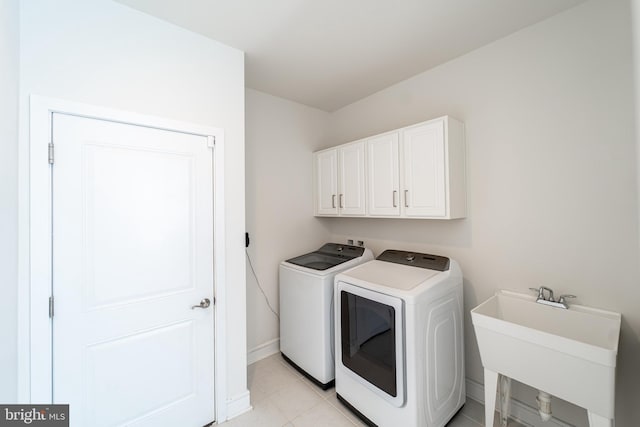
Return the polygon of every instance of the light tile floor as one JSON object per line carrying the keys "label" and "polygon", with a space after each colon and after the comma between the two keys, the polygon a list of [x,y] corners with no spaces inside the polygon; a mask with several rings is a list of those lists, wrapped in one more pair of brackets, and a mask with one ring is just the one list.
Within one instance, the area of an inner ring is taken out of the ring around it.
{"label": "light tile floor", "polygon": [[[280,355],[276,354],[250,365],[248,369],[248,381],[253,409],[252,410],[221,425],[228,427],[361,427],[366,425],[337,400],[335,388],[324,391],[317,387],[283,360]],[[459,413],[450,421],[447,427],[479,427],[483,426],[484,407],[474,400],[468,399]],[[525,427],[518,423],[510,422],[508,427]]]}

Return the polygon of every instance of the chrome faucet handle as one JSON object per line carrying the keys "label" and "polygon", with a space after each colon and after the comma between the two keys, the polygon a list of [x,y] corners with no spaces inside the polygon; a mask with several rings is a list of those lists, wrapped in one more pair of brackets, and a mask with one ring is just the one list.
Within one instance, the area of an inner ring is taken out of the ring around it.
{"label": "chrome faucet handle", "polygon": [[562,304],[566,304],[566,300],[564,299],[571,298],[576,298],[576,295],[568,294],[564,294],[559,297],[558,302]]}

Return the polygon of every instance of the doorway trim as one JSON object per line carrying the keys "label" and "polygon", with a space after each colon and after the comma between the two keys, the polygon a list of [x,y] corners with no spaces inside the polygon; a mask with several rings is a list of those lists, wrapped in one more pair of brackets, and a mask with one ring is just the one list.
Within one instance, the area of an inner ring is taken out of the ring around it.
{"label": "doorway trim", "polygon": [[51,239],[52,227],[51,194],[52,187],[48,148],[51,138],[53,112],[209,137],[214,141],[213,161],[214,281],[215,310],[214,315],[214,382],[215,420],[227,420],[226,303],[224,185],[224,133],[222,129],[63,100],[31,95],[29,109],[29,147],[25,149],[21,167],[27,169],[20,174],[20,190],[24,198],[21,203],[19,234],[19,256],[20,286],[18,294],[19,331],[18,338],[18,401],[32,404],[51,403],[52,391],[52,323],[49,317],[49,297],[51,293],[52,274],[52,254]]}

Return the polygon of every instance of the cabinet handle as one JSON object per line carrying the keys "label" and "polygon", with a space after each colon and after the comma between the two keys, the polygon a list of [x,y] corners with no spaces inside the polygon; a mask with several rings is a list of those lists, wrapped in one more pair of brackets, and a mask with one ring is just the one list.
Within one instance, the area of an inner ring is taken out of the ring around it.
{"label": "cabinet handle", "polygon": [[393,192],[393,207],[397,207],[397,192],[395,189]]}
{"label": "cabinet handle", "polygon": [[405,207],[409,207],[408,195],[409,191],[410,190],[404,190]]}
{"label": "cabinet handle", "polygon": [[332,208],[336,208],[336,195],[334,194],[332,194]]}
{"label": "cabinet handle", "polygon": [[345,195],[341,194],[340,195],[340,201],[339,206],[340,208],[344,208],[343,201],[343,196]]}

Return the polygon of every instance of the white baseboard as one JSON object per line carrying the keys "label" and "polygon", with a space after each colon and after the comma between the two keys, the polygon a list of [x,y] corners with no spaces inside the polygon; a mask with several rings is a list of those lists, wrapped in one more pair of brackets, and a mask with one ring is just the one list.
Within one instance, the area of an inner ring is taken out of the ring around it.
{"label": "white baseboard", "polygon": [[[546,422],[543,422],[538,413],[537,409],[513,398],[511,398],[510,411],[510,417],[523,424],[534,427],[572,427],[572,425],[565,422],[554,417],[550,420]],[[467,397],[484,404],[484,385],[468,378],[466,380],[466,391]]]}
{"label": "white baseboard", "polygon": [[231,398],[227,402],[227,421],[238,416],[253,409],[250,403],[250,394],[248,390],[244,392]]}
{"label": "white baseboard", "polygon": [[279,338],[277,338],[262,344],[248,351],[247,358],[248,366],[260,360],[277,353],[280,351],[279,342]]}

